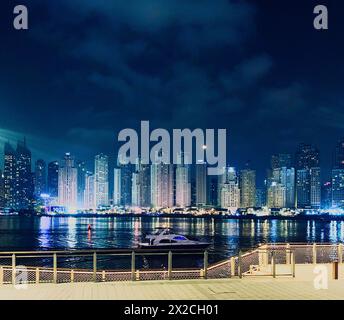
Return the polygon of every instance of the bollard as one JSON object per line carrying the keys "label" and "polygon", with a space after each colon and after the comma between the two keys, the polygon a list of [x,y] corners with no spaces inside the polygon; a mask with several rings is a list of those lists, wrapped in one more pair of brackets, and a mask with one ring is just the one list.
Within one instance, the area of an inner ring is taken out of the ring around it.
{"label": "bollard", "polygon": [[275,253],[273,250],[272,252],[271,262],[272,266],[272,274],[273,278],[276,278],[276,268],[275,257]]}
{"label": "bollard", "polygon": [[93,254],[93,282],[97,282],[97,254],[95,251]]}
{"label": "bollard", "polygon": [[334,261],[332,264],[332,277],[334,280],[338,280],[338,261]]}
{"label": "bollard", "polygon": [[172,253],[170,250],[168,253],[168,279],[171,280],[172,278]]}
{"label": "bollard", "polygon": [[292,267],[292,277],[295,278],[295,252],[293,252],[291,253]]}
{"label": "bollard", "polygon": [[135,267],[135,253],[136,252],[132,251],[131,260],[131,280],[134,281],[136,280]]}
{"label": "bollard", "polygon": [[55,252],[53,255],[53,283],[55,283],[56,285],[57,281],[57,255]]}
{"label": "bollard", "polygon": [[208,252],[206,249],[204,252],[204,279],[207,279],[208,269]]}
{"label": "bollard", "polygon": [[235,257],[231,257],[230,261],[231,275],[230,273],[231,278],[233,276],[235,276]]}
{"label": "bollard", "polygon": [[16,281],[16,258],[15,254],[12,254],[12,284],[14,285]]}
{"label": "bollard", "polygon": [[317,262],[317,256],[316,247],[316,243],[313,243],[312,251],[313,255],[312,253],[313,257],[313,264],[316,264]]}

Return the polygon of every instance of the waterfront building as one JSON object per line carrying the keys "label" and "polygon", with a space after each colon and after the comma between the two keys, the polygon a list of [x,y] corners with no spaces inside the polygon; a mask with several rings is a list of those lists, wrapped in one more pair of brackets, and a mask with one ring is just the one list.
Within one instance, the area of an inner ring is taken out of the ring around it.
{"label": "waterfront building", "polygon": [[109,204],[109,191],[108,168],[108,156],[103,154],[100,154],[95,156],[95,178],[94,176],[95,182],[95,204],[96,208],[103,206],[108,206]]}
{"label": "waterfront building", "polygon": [[240,175],[239,185],[240,187],[240,207],[243,208],[250,208],[255,207],[256,203],[256,171],[251,169],[246,168],[248,169],[241,170]]}
{"label": "waterfront building", "polygon": [[150,207],[151,200],[150,175],[150,166],[146,164],[142,164],[140,159],[137,159],[135,167],[135,172],[133,173],[132,184],[132,205],[142,207]]}
{"label": "waterfront building", "polygon": [[85,193],[86,173],[86,166],[84,161],[80,161],[80,160],[76,162],[77,172],[77,179],[78,193],[77,198],[78,208],[81,209],[85,208],[85,202],[84,204],[85,198]]}
{"label": "waterfront building", "polygon": [[266,197],[267,197],[266,193],[266,189],[257,188],[256,191],[256,205],[257,207],[261,207],[266,206]]}
{"label": "waterfront building", "polygon": [[295,158],[295,163],[297,171],[296,174],[296,182],[297,186],[296,188],[297,208],[311,209],[310,208],[316,209],[320,208],[321,200],[321,185],[320,180],[319,153],[318,149],[313,146],[309,144],[300,144],[296,153]]}
{"label": "waterfront building", "polygon": [[222,175],[219,187],[220,193],[220,204],[221,208],[225,208],[229,209],[231,213],[235,213],[240,206],[240,191],[239,187],[238,180],[235,168],[231,167],[226,167],[224,175]]}
{"label": "waterfront building", "polygon": [[160,208],[173,207],[174,203],[173,198],[174,198],[173,177],[173,165],[169,164],[161,163],[153,163],[151,166],[151,206],[154,208]]}
{"label": "waterfront building", "polygon": [[283,184],[275,182],[272,182],[268,189],[267,200],[267,204],[269,208],[283,208],[285,207],[286,199],[286,188]]}
{"label": "waterfront building", "polygon": [[115,168],[114,171],[114,186],[113,193],[114,191],[113,198],[113,204],[116,206],[120,206],[121,204],[121,169],[119,168]]}
{"label": "waterfront building", "polygon": [[36,199],[39,199],[41,195],[42,194],[47,192],[46,183],[47,183],[46,176],[46,164],[44,160],[40,159],[38,159],[35,163],[34,182],[34,194]]}
{"label": "waterfront building", "polygon": [[0,208],[3,208],[5,205],[5,195],[4,191],[5,193],[4,186],[4,176],[1,170],[0,171]]}
{"label": "waterfront building", "polygon": [[121,204],[124,206],[131,206],[132,202],[132,175],[134,171],[134,166],[131,164],[121,164],[119,165],[121,172]]}
{"label": "waterfront building", "polygon": [[321,205],[321,172],[320,167],[312,167],[310,170],[310,204],[312,209],[320,209]]}
{"label": "waterfront building", "polygon": [[5,206],[9,208],[14,208],[15,206],[15,188],[16,182],[15,184],[16,174],[16,153],[14,149],[11,145],[10,143],[5,143],[4,150],[4,174],[3,172],[4,178],[4,198]]}
{"label": "waterfront building", "polygon": [[48,194],[49,194],[51,198],[57,198],[58,196],[58,178],[59,164],[57,161],[53,161],[48,164],[48,169],[47,184]]}
{"label": "waterfront building", "polygon": [[187,207],[191,205],[191,184],[189,180],[189,169],[187,166],[183,165],[177,165],[176,170],[176,206],[181,207]]}
{"label": "waterfront building", "polygon": [[207,177],[207,204],[214,207],[215,207],[221,204],[218,203],[218,190],[219,182],[218,184],[219,176],[215,175],[210,175],[208,176]]}
{"label": "waterfront building", "polygon": [[332,169],[332,207],[339,207],[344,208],[344,169]]}
{"label": "waterfront building", "polygon": [[195,166],[196,179],[195,180],[196,198],[195,202],[197,206],[201,207],[206,205],[207,201],[207,165],[204,161],[199,161]]}
{"label": "waterfront building", "polygon": [[321,208],[324,209],[330,209],[332,206],[332,185],[331,181],[326,181],[326,182],[322,184],[321,193]]}
{"label": "waterfront building", "polygon": [[95,210],[96,208],[95,195],[95,176],[92,172],[86,171],[85,176],[85,184],[84,199],[83,203],[84,205],[84,209],[89,210]]}
{"label": "waterfront building", "polygon": [[344,169],[344,138],[340,140],[339,140],[335,147],[333,158],[333,168],[336,169]]}
{"label": "waterfront building", "polygon": [[18,141],[17,145],[16,154],[16,160],[15,167],[16,171],[14,196],[15,200],[14,209],[27,209],[32,206],[33,196],[34,191],[33,188],[33,175],[31,169],[31,151],[27,147],[25,137],[23,141]]}
{"label": "waterfront building", "polygon": [[64,157],[63,162],[61,166],[58,171],[58,204],[65,207],[68,212],[75,212],[77,209],[77,169],[75,166],[75,162],[73,158],[70,153],[66,153]]}

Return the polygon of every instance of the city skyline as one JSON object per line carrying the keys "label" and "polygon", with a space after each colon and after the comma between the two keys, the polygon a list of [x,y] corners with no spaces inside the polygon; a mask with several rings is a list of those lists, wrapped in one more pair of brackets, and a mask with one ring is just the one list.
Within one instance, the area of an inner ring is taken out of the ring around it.
{"label": "city skyline", "polygon": [[233,213],[240,208],[252,208],[256,207],[314,209],[344,207],[344,139],[338,141],[333,150],[331,178],[321,180],[322,174],[318,148],[310,144],[300,143],[294,155],[283,153],[271,155],[271,160],[267,167],[266,176],[261,187],[258,182],[256,169],[249,163],[237,168],[227,165],[223,174],[217,176],[207,175],[207,164],[203,162],[192,165],[186,163],[186,154],[179,155],[181,164],[142,164],[138,157],[135,165],[121,163],[111,164],[108,156],[101,153],[94,156],[94,164],[92,168],[74,155],[66,152],[62,160],[46,163],[42,158],[32,163],[32,155],[26,140],[18,140],[16,149],[9,143],[4,144],[4,165],[0,187],[1,205],[7,208],[26,209],[35,204],[42,203],[42,199],[54,199],[51,205],[64,207],[68,210],[96,210],[111,205],[129,207],[179,207],[184,208],[193,206],[227,208]]}

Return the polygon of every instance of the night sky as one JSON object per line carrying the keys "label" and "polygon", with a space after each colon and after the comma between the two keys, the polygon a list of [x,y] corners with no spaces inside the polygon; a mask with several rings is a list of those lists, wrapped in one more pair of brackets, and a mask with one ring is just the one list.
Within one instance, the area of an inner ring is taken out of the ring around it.
{"label": "night sky", "polygon": [[[344,29],[344,1],[290,1],[168,0],[58,0],[6,1],[0,3],[0,149],[4,142],[25,136],[36,160],[39,156],[48,161],[60,159],[65,152],[72,152],[77,158],[87,160],[92,170],[94,154],[101,152],[109,154],[114,164],[118,146],[116,142],[119,129],[138,127],[141,120],[149,120],[152,128],[228,128],[228,164],[241,168],[248,159],[257,171],[260,185],[272,153],[283,152],[294,153],[298,142],[311,142],[320,148],[324,179],[331,165],[331,154],[336,141],[344,135],[343,91],[344,59],[343,33]],[[29,10],[29,31],[17,31],[13,29],[13,7],[18,4],[26,4]],[[329,31],[318,31],[313,28],[313,9],[316,4],[327,4],[329,11]]]}

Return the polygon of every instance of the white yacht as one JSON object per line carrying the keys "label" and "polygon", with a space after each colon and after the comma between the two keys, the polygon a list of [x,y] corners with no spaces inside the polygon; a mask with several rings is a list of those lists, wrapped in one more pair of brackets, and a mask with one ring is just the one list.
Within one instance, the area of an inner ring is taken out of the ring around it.
{"label": "white yacht", "polygon": [[192,239],[187,237],[183,235],[176,234],[169,228],[157,228],[157,230],[154,234],[146,236],[144,242],[139,243],[139,248],[150,249],[203,249],[209,246],[211,244],[208,242],[203,242],[196,239]]}

